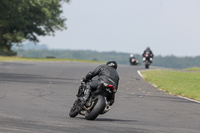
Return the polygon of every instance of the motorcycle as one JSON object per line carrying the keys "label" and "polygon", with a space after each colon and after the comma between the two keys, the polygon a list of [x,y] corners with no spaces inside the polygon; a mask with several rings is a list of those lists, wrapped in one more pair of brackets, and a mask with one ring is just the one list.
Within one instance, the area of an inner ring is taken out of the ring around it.
{"label": "motorcycle", "polygon": [[138,60],[135,59],[137,58],[130,58],[130,65],[137,65],[138,64]]}
{"label": "motorcycle", "polygon": [[146,52],[144,59],[145,57],[144,65],[145,63],[145,68],[147,68],[148,69],[152,62],[150,59],[150,56],[148,51],[147,54]]}
{"label": "motorcycle", "polygon": [[116,88],[115,90],[114,86],[104,83],[102,83],[102,85],[94,91],[91,92],[90,96],[86,102],[84,102],[80,99],[84,97],[84,91],[86,91],[86,83],[82,81],[78,91],[77,98],[74,103],[70,110],[69,115],[69,116],[73,118],[77,116],[79,114],[85,116],[86,119],[89,120],[94,120],[100,115],[104,114],[110,110],[110,104],[107,100],[107,96],[111,95],[114,93],[116,93]]}

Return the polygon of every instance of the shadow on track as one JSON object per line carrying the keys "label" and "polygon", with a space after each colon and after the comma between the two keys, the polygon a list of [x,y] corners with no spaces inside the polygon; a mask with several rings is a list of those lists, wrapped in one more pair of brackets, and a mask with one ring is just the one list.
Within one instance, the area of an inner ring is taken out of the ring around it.
{"label": "shadow on track", "polygon": [[[98,118],[93,121],[98,121],[111,122],[138,122],[138,120],[125,120],[119,119],[105,118]],[[87,120],[83,117],[75,117],[77,118],[73,118],[71,119],[76,119],[81,120],[79,119],[89,121]]]}

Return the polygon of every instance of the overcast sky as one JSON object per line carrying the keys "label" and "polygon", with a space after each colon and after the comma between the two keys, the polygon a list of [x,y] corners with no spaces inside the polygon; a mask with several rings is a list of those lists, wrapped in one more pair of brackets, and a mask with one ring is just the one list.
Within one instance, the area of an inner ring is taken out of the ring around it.
{"label": "overcast sky", "polygon": [[136,53],[141,54],[148,45],[150,47],[155,55],[160,55],[164,56],[168,55],[183,56],[196,56],[200,55],[200,0],[71,0],[70,4],[64,4],[63,7],[64,12],[63,16],[67,19],[66,23],[68,30],[56,32],[54,37],[50,36],[46,37],[40,37],[40,44],[46,44],[51,49],[60,49],[83,50],[93,50],[101,52],[104,51],[112,51],[130,53]]}

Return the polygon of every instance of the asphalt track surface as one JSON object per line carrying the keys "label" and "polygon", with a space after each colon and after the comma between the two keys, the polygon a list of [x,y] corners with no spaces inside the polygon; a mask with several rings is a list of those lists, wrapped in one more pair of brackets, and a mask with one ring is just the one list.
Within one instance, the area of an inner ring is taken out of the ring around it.
{"label": "asphalt track surface", "polygon": [[66,62],[0,62],[0,133],[81,133],[146,133],[200,133],[200,104],[175,96],[173,96],[157,89],[149,83],[145,81],[138,75],[137,71],[145,68],[142,66],[136,66],[120,65],[118,71],[120,78],[119,90],[116,95],[116,101],[109,112],[100,116],[95,121],[87,121],[84,117],[79,115],[75,118],[70,118],[68,114],[73,103],[80,83],[80,79],[85,76],[88,71],[92,70],[100,64],[92,63]]}

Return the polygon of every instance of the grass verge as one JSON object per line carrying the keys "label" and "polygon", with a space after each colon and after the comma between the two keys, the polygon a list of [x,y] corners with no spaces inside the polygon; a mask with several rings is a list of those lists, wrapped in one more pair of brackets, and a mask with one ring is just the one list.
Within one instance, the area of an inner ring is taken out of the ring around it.
{"label": "grass verge", "polygon": [[199,84],[200,78],[200,73],[196,72],[187,72],[168,70],[149,70],[147,71],[143,71],[141,72],[145,80],[153,84],[154,84],[160,89],[173,94],[182,96],[190,98],[196,100],[200,101],[200,82]]}
{"label": "grass verge", "polygon": [[10,57],[6,56],[0,56],[0,61],[70,61],[85,62],[98,63],[102,63],[100,61],[96,61],[84,60],[72,59],[68,59],[54,58],[34,58],[24,57],[20,57],[14,56],[12,57],[8,56]]}
{"label": "grass verge", "polygon": [[194,68],[188,68],[184,70],[193,71],[200,71],[200,67],[192,67]]}

